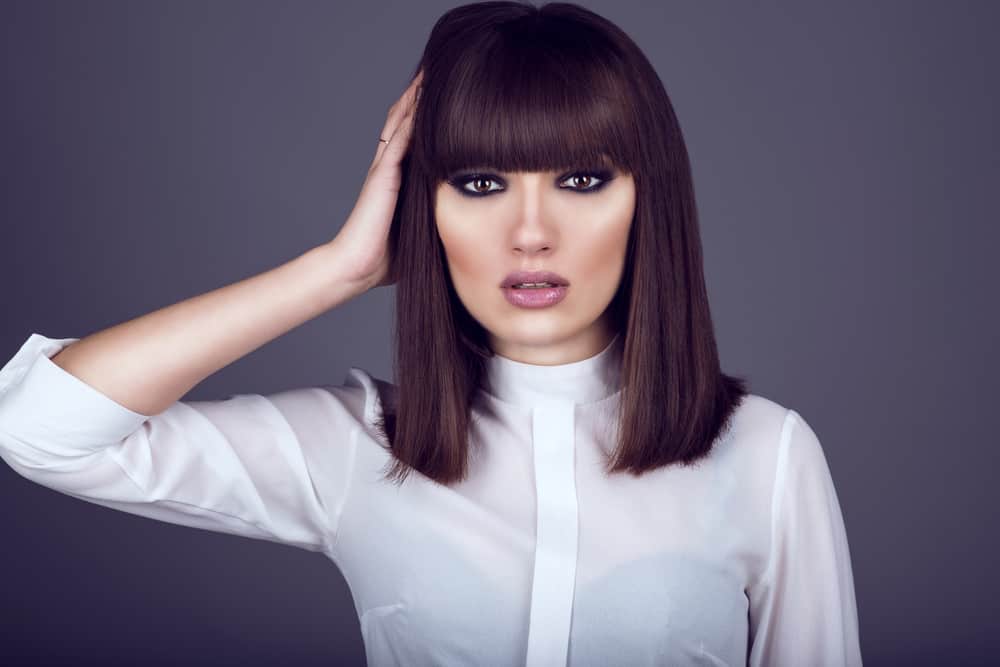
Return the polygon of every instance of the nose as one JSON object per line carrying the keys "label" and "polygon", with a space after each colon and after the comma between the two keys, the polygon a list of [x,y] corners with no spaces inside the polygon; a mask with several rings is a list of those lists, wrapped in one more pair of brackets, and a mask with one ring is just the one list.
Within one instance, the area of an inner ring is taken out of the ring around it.
{"label": "nose", "polygon": [[521,174],[517,189],[520,194],[515,223],[511,232],[512,247],[516,253],[538,254],[551,251],[555,243],[558,230],[551,217],[550,207],[546,201],[544,184],[548,175],[532,173],[533,174]]}

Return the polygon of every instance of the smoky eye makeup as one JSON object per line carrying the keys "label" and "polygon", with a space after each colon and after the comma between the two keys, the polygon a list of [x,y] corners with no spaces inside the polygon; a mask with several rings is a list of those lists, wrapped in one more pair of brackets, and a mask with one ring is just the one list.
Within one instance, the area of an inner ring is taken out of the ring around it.
{"label": "smoky eye makeup", "polygon": [[[477,169],[459,172],[447,177],[446,181],[462,195],[475,198],[487,196],[503,191],[506,187],[506,181],[494,172],[484,169]],[[555,186],[561,189],[575,192],[581,194],[588,194],[599,191],[605,187],[615,176],[614,170],[604,166],[574,169],[566,172],[555,179]],[[580,187],[563,185],[566,181],[580,178],[589,179]],[[474,190],[476,182],[488,183],[486,190]]]}

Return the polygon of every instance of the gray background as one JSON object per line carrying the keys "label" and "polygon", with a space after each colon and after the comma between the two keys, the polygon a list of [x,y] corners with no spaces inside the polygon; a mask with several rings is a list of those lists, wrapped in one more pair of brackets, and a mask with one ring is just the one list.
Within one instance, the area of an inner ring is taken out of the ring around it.
{"label": "gray background", "polygon": [[[987,415],[996,402],[996,273],[988,260],[997,248],[997,4],[926,2],[644,3],[584,2],[625,29],[651,59],[672,97],[692,156],[713,314],[725,369],[749,376],[753,391],[801,412],[820,436],[838,489],[851,545],[865,664],[982,664],[999,652],[996,559],[996,431]],[[445,2],[212,2],[3,2],[0,26],[0,164],[3,168],[0,356],[8,360],[32,331],[55,337],[79,337],[275,266],[334,236],[355,202],[389,106],[399,95]],[[33,656],[38,663],[151,664],[364,664],[359,627],[345,581],[325,557],[291,547],[169,525],[93,506],[30,483],[0,465],[0,661]],[[206,399],[340,381],[351,364],[391,379],[392,288],[383,287],[317,318],[208,378],[185,398]]]}

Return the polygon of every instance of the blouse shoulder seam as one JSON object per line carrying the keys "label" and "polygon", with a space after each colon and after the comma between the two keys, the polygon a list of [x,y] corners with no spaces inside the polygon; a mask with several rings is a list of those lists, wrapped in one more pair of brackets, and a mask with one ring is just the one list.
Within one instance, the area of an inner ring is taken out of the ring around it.
{"label": "blouse shoulder seam", "polygon": [[357,467],[358,449],[358,443],[360,435],[360,428],[356,424],[351,430],[349,439],[350,455],[350,460],[347,465],[347,479],[342,498],[336,510],[333,522],[333,537],[328,543],[328,552],[332,558],[339,553],[340,536],[342,519],[345,509],[349,502],[354,485],[355,472]]}
{"label": "blouse shoulder seam", "polygon": [[[346,486],[340,503],[333,521],[333,538],[329,542],[329,554],[333,559],[339,551],[341,522],[353,490],[356,473],[359,444],[362,426],[355,424],[351,430],[350,441],[350,459],[348,466]],[[362,411],[362,415],[365,428],[373,421],[373,398],[372,394],[377,392],[374,384],[367,372],[357,367],[350,367],[348,374],[348,384],[352,378],[364,390],[364,399]]]}
{"label": "blouse shoulder seam", "polygon": [[768,555],[768,560],[761,577],[762,581],[770,580],[773,574],[775,559],[774,551],[777,538],[778,521],[782,507],[786,482],[788,463],[788,455],[791,439],[791,434],[797,420],[797,412],[787,407],[779,434],[779,441],[776,459],[771,501],[770,533]]}

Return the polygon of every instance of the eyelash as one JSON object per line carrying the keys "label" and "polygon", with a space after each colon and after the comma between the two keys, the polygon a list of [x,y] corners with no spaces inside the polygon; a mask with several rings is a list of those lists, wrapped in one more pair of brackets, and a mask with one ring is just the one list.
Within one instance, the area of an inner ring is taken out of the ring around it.
{"label": "eyelash", "polygon": [[[502,179],[500,179],[493,174],[487,172],[462,174],[448,179],[449,183],[463,195],[475,198],[487,196],[497,192],[501,192],[503,188],[480,192],[474,192],[466,189],[465,185],[474,180],[482,179],[497,183],[502,183]],[[587,176],[596,177],[600,182],[595,186],[584,188],[564,187],[559,188],[583,194],[593,193],[603,188],[613,178],[613,173],[609,170],[599,168],[576,171],[568,174],[560,179],[560,183],[579,176]]]}

